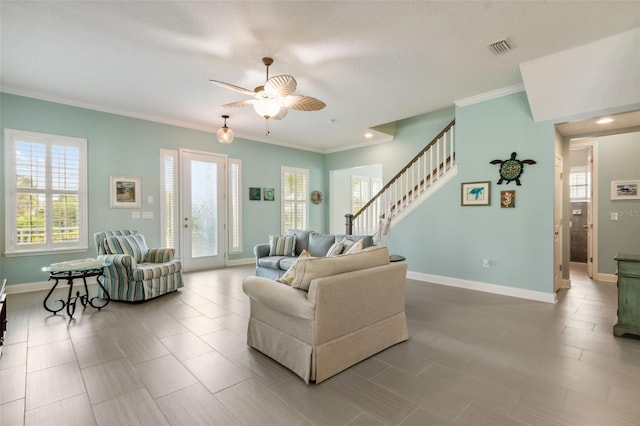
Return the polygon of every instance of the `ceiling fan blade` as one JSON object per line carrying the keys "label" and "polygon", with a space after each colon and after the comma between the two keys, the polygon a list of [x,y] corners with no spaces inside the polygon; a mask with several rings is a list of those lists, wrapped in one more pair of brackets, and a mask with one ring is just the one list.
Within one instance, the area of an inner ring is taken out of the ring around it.
{"label": "ceiling fan blade", "polygon": [[251,100],[246,100],[229,103],[221,106],[220,108],[235,107],[241,107],[253,105],[253,103],[257,100],[253,99],[249,99]]}
{"label": "ceiling fan blade", "polygon": [[326,105],[325,103],[315,98],[307,96],[297,95],[291,95],[286,97],[283,101],[284,105],[288,108],[303,111],[317,111],[323,109]]}
{"label": "ceiling fan blade", "polygon": [[279,112],[274,116],[270,117],[270,119],[276,120],[280,120],[286,117],[288,113],[288,109],[285,107],[281,107]]}
{"label": "ceiling fan blade", "polygon": [[297,83],[294,77],[290,75],[278,75],[268,79],[264,86],[265,91],[270,95],[275,96],[285,97],[290,95],[295,91],[297,87]]}
{"label": "ceiling fan blade", "polygon": [[219,86],[245,94],[252,96],[254,96],[255,92],[232,84],[220,81],[214,80],[210,80],[210,82]]}

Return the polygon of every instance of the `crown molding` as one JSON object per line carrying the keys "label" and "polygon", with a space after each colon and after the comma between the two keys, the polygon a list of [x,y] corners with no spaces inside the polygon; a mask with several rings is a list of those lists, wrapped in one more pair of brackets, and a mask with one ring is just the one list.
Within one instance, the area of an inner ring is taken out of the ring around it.
{"label": "crown molding", "polygon": [[518,84],[499,89],[494,90],[458,100],[454,101],[454,104],[459,107],[463,107],[482,102],[490,100],[525,91],[524,83],[518,83]]}

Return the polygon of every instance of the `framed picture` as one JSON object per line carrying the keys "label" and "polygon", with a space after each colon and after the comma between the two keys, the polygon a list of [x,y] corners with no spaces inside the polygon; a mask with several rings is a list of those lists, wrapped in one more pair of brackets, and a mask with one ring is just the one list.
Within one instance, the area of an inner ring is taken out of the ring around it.
{"label": "framed picture", "polygon": [[500,196],[501,204],[501,208],[514,208],[515,206],[515,190],[504,190],[506,191],[501,191],[501,198]]}
{"label": "framed picture", "polygon": [[273,201],[275,200],[274,189],[275,188],[263,188],[263,196],[265,201]]}
{"label": "framed picture", "polygon": [[461,206],[488,206],[490,203],[490,181],[484,182],[469,182],[461,184]]}
{"label": "framed picture", "polygon": [[260,200],[261,198],[261,188],[257,187],[250,187],[249,190],[249,200]]}
{"label": "framed picture", "polygon": [[141,201],[142,197],[141,186],[141,178],[137,177],[118,177],[110,176],[110,208],[141,208]]}
{"label": "framed picture", "polygon": [[631,181],[611,181],[611,200],[621,200],[636,199],[640,199],[640,195],[638,191],[638,188],[640,184],[640,181],[636,180]]}

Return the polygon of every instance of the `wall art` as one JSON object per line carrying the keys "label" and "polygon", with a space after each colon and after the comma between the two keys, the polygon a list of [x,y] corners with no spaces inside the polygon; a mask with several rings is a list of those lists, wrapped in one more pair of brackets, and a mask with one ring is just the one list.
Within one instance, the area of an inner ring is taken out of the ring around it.
{"label": "wall art", "polygon": [[141,208],[141,201],[142,197],[141,188],[141,178],[137,177],[120,177],[110,176],[110,208]]}
{"label": "wall art", "polygon": [[461,206],[488,206],[490,203],[490,182],[469,182],[461,184]]}
{"label": "wall art", "polygon": [[611,200],[621,200],[640,199],[640,195],[638,191],[638,188],[640,184],[640,181],[636,180],[630,180],[626,181],[611,181]]}

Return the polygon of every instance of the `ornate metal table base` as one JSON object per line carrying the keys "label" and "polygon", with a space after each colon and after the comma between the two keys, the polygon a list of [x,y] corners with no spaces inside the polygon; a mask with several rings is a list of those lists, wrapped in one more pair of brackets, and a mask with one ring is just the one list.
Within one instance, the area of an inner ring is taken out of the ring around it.
{"label": "ornate metal table base", "polygon": [[[50,271],[49,280],[55,280],[55,283],[50,290],[43,302],[44,308],[55,315],[66,307],[66,312],[72,320],[74,315],[78,299],[84,308],[88,305],[99,310],[108,304],[110,300],[110,296],[108,292],[101,281],[103,279],[103,267],[90,269],[67,271]],[[52,309],[47,306],[48,300],[58,285],[60,280],[65,280],[66,278],[69,288],[66,301],[59,299],[55,301],[60,303],[59,309]],[[89,293],[87,283],[87,278],[95,276],[98,284],[104,292],[106,299],[99,299],[97,296],[89,299]],[[82,279],[84,286],[84,294],[80,294],[80,289],[74,293],[73,287],[74,279]],[[102,304],[93,303],[95,299],[103,300]]]}

